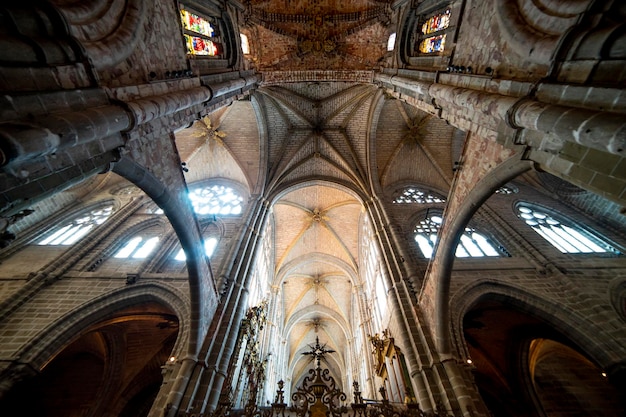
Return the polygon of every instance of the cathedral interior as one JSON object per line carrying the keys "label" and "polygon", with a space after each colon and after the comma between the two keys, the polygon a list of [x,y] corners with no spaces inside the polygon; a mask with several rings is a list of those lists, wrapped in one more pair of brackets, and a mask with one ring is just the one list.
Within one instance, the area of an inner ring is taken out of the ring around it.
{"label": "cathedral interior", "polygon": [[626,2],[615,0],[27,0],[0,5],[3,35],[0,39],[0,410],[2,416],[124,417],[252,416],[343,417],[621,417],[626,411]]}

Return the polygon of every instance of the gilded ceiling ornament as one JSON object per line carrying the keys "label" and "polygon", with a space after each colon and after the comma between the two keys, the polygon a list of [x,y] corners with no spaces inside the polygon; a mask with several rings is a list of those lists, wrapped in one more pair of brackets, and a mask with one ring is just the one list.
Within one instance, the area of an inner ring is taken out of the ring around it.
{"label": "gilded ceiling ornament", "polygon": [[211,119],[207,115],[200,120],[201,122],[199,125],[203,130],[194,136],[201,137],[206,137],[208,143],[209,139],[213,139],[216,143],[220,145],[224,145],[223,138],[227,136],[226,132],[218,131],[217,127],[213,128]]}

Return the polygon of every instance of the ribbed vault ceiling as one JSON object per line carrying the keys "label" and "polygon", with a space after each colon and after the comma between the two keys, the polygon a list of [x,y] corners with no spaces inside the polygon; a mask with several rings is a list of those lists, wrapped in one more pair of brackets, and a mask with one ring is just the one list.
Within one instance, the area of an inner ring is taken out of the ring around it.
{"label": "ribbed vault ceiling", "polygon": [[[272,230],[274,273],[270,280],[278,295],[283,319],[277,324],[286,342],[288,375],[283,376],[293,391],[314,364],[310,355],[303,355],[317,340],[336,352],[328,354],[324,363],[338,381],[345,381],[350,365],[348,346],[356,331],[357,316],[356,289],[362,276],[359,243],[359,232],[366,212],[363,200],[377,184],[392,191],[402,184],[426,184],[445,195],[452,176],[452,152],[456,129],[401,102],[384,96],[375,85],[349,82],[311,82],[266,85],[259,88],[249,101],[236,102],[226,110],[176,135],[181,157],[190,157],[188,181],[212,177],[228,178],[247,185],[251,193],[272,196]],[[221,131],[221,137],[198,138],[208,132]],[[403,208],[398,214],[400,218],[413,212]]]}
{"label": "ribbed vault ceiling", "polygon": [[347,362],[346,351],[347,341],[352,338],[353,288],[357,268],[358,250],[357,246],[358,232],[357,226],[363,207],[352,195],[329,186],[314,185],[298,189],[286,195],[275,204],[274,209],[276,252],[275,253],[277,285],[281,290],[284,319],[284,335],[288,342],[289,357],[288,362],[292,373],[292,383],[297,383],[312,364],[311,357],[301,355],[319,340],[335,351],[327,364],[336,377],[344,375]]}
{"label": "ribbed vault ceiling", "polygon": [[262,105],[268,121],[267,126],[269,165],[267,185],[271,189],[287,189],[273,206],[276,286],[281,290],[285,337],[288,344],[288,363],[292,388],[298,385],[313,365],[312,356],[302,355],[318,341],[336,352],[326,355],[324,364],[339,381],[345,378],[350,359],[347,355],[348,340],[353,338],[354,288],[358,284],[359,252],[359,225],[365,209],[356,194],[338,182],[362,190],[367,189],[367,137],[369,133],[369,112],[377,97],[377,89],[370,85],[347,83],[317,83],[311,82],[261,88],[257,98]]}

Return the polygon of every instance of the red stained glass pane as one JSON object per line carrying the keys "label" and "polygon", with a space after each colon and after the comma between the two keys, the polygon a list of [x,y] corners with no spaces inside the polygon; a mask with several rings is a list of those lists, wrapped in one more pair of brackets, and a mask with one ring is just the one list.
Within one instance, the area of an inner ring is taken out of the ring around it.
{"label": "red stained glass pane", "polygon": [[440,35],[427,38],[422,41],[419,46],[419,51],[422,53],[430,53],[441,52],[445,49],[445,44],[446,34]]}
{"label": "red stained glass pane", "polygon": [[181,8],[181,18],[183,25],[184,29],[192,31],[210,37],[214,36],[214,29],[211,24],[208,20]]}
{"label": "red stained glass pane", "polygon": [[422,26],[422,34],[428,34],[436,32],[445,29],[449,26],[450,18],[450,9],[447,9],[446,11],[433,16],[428,19]]}
{"label": "red stained glass pane", "polygon": [[207,39],[202,38],[196,36],[184,35],[186,40],[187,48],[189,54],[214,56],[218,54],[218,49],[217,44]]}

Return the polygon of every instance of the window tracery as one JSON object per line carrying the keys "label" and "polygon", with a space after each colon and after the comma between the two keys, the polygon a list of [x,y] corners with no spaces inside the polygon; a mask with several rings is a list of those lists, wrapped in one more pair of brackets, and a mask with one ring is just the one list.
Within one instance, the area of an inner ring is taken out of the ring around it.
{"label": "window tracery", "polygon": [[518,193],[518,189],[515,187],[511,185],[507,184],[502,186],[495,191],[496,194],[507,195]]}
{"label": "window tracery", "polygon": [[71,245],[86,235],[91,230],[95,227],[105,222],[108,217],[112,214],[114,205],[110,204],[105,206],[93,209],[76,217],[54,232],[37,243],[40,245]]}
{"label": "window tracery", "polygon": [[437,195],[438,194],[423,191],[416,187],[410,186],[403,189],[398,193],[397,192],[392,201],[393,204],[408,204],[413,203],[422,204],[441,203],[445,203],[445,198]]}
{"label": "window tracery", "polygon": [[[483,234],[470,227],[466,227],[464,232],[461,236],[455,252],[455,257],[498,257],[504,254],[508,255],[504,249],[500,247],[497,249],[491,241]],[[435,214],[427,217],[419,222],[414,229],[414,238],[420,250],[425,258],[431,258],[434,251],[438,233],[443,220],[440,215]]]}
{"label": "window tracery", "polygon": [[241,214],[242,210],[243,198],[239,195],[230,187],[222,185],[211,185],[205,187],[193,189],[189,193],[189,197],[196,213],[203,215],[236,215]]}
{"label": "window tracery", "polygon": [[590,232],[580,227],[576,227],[572,221],[569,221],[563,217],[551,214],[548,211],[537,206],[525,203],[519,203],[517,206],[517,215],[521,219],[536,232],[562,253],[603,253],[610,252],[619,253],[619,251],[601,238]]}

